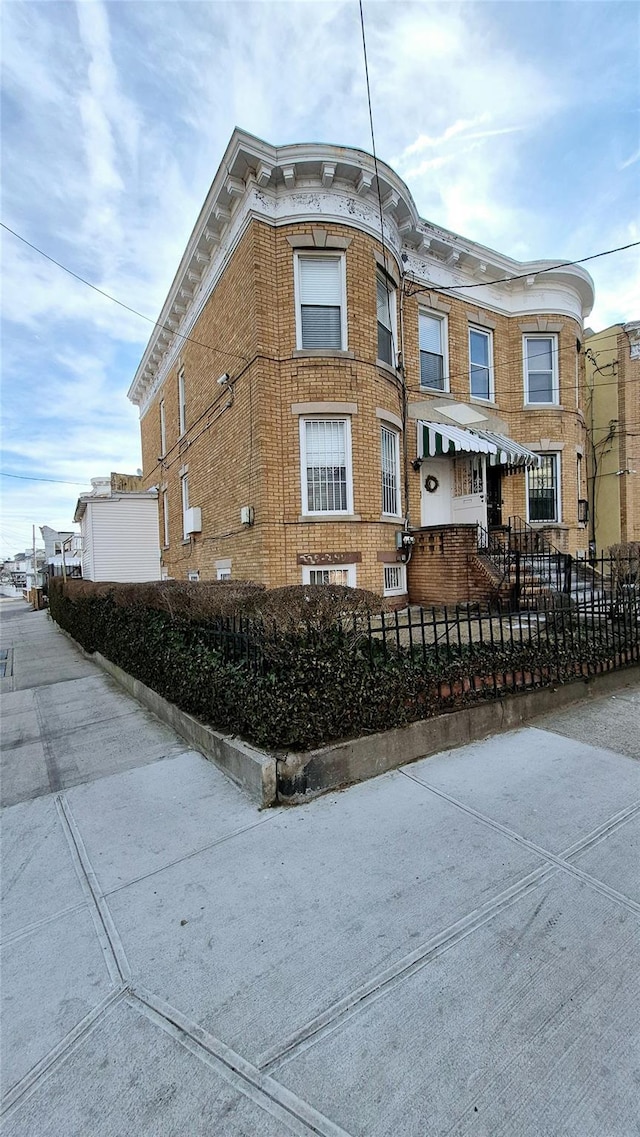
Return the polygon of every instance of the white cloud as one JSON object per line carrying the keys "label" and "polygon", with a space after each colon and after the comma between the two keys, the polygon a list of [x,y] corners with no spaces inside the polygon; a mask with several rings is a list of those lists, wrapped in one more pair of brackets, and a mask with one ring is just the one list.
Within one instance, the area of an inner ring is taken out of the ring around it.
{"label": "white cloud", "polygon": [[[234,124],[277,144],[310,140],[371,148],[358,8],[352,1],[319,3],[128,3],[79,0],[78,5],[25,2],[5,4],[3,15],[3,144],[12,159],[5,170],[3,220],[103,290],[154,319],[159,311]],[[626,241],[637,208],[632,168],[638,158],[631,114],[636,86],[630,19],[623,5],[609,33],[603,35],[600,4],[566,6],[466,4],[364,3],[377,151],[404,177],[424,217],[516,257],[575,257]],[[92,291],[5,235],[4,341],[6,434],[18,472],[82,480],[117,467],[134,470],[140,460],[136,413],[124,396],[152,326]],[[599,293],[592,327],[640,313],[633,252],[589,264]],[[3,486],[13,528],[23,523],[26,542],[32,521],[68,524],[76,490],[25,484],[25,489]]]}

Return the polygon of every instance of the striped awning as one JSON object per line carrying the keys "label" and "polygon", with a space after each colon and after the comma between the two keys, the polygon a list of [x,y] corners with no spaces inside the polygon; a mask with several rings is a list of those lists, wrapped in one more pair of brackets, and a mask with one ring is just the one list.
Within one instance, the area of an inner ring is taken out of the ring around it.
{"label": "striped awning", "polygon": [[540,456],[522,445],[507,437],[496,433],[474,429],[465,429],[446,424],[418,420],[418,458],[453,456],[459,452],[488,454],[491,465],[508,465],[514,467],[525,467],[540,466]]}
{"label": "striped awning", "polygon": [[507,437],[497,433],[477,429],[473,432],[480,437],[495,444],[498,451],[490,456],[490,465],[508,465],[514,467],[537,467],[541,465],[541,460],[540,456],[523,445]]}

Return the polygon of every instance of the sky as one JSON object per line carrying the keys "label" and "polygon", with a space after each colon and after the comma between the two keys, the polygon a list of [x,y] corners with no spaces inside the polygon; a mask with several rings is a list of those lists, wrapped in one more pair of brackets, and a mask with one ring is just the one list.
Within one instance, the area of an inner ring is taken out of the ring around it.
{"label": "sky", "polygon": [[[2,9],[2,221],[55,259],[151,319],[156,318],[234,126],[239,126],[274,144],[314,141],[371,149],[358,2],[202,2],[7,0]],[[405,2],[365,0],[364,9],[377,152],[407,182],[422,217],[518,259],[574,259],[640,239],[639,200],[640,157],[638,56],[640,6],[630,2]],[[75,503],[93,477],[140,467],[138,412],[125,397],[152,326],[85,287],[2,230],[2,426],[0,553],[4,558],[31,545],[33,524],[71,529]],[[596,330],[640,316],[640,258],[636,249],[587,264],[596,284],[596,306],[587,323]]]}

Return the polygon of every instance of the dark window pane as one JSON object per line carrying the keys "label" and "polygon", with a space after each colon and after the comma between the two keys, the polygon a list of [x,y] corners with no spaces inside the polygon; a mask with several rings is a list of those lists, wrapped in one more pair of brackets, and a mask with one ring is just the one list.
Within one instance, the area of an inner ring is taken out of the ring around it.
{"label": "dark window pane", "polygon": [[420,351],[421,386],[444,390],[443,356],[425,351]]}
{"label": "dark window pane", "polygon": [[552,372],[530,372],[528,378],[528,402],[553,402],[553,377]]}
{"label": "dark window pane", "polygon": [[488,400],[490,397],[490,377],[488,368],[472,364],[471,369],[471,393],[474,397]]}
{"label": "dark window pane", "polygon": [[552,359],[553,343],[551,339],[527,339],[527,357],[529,370],[538,371],[551,371],[553,366]]}
{"label": "dark window pane", "polygon": [[487,367],[489,366],[489,340],[488,336],[475,331],[470,331],[470,355],[472,363]]}
{"label": "dark window pane", "polygon": [[341,334],[341,311],[340,307],[302,305],[301,309],[302,325],[302,348],[307,349],[341,349],[342,345]]}
{"label": "dark window pane", "polygon": [[346,511],[347,504],[346,467],[323,467],[307,467],[307,483],[308,509],[313,512],[325,511],[329,512]]}
{"label": "dark window pane", "polygon": [[558,517],[557,510],[557,472],[556,457],[552,455],[543,455],[541,468],[530,469],[528,478],[529,492],[529,521],[556,521]]}
{"label": "dark window pane", "polygon": [[393,367],[393,361],[392,338],[391,331],[380,322],[378,324],[378,358]]}

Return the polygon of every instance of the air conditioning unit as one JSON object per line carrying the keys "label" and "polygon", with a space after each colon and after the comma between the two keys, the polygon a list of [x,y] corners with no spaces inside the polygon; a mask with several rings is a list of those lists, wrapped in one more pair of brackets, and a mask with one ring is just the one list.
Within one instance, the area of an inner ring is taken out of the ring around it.
{"label": "air conditioning unit", "polygon": [[185,511],[185,531],[187,534],[198,533],[202,531],[201,516],[201,511],[200,507],[191,507]]}

